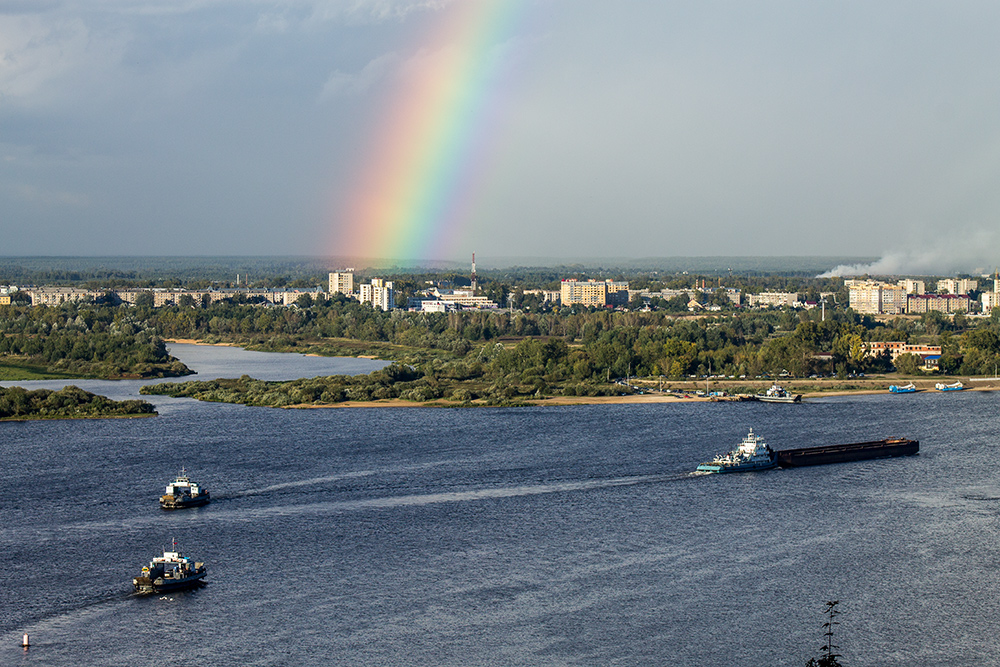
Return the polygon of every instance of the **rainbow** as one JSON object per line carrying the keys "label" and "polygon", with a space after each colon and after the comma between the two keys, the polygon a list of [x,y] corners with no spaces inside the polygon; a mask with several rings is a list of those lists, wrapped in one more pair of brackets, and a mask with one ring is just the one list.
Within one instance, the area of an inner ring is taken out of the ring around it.
{"label": "rainbow", "polygon": [[345,205],[338,211],[333,256],[406,260],[453,258],[463,229],[468,225],[479,186],[484,182],[490,144],[488,131],[496,108],[498,70],[504,61],[498,52],[512,34],[526,0],[464,0],[447,7],[432,35],[423,35],[426,44],[442,45],[436,52],[422,49],[405,65],[401,82],[386,105],[387,112],[375,123],[363,167]]}

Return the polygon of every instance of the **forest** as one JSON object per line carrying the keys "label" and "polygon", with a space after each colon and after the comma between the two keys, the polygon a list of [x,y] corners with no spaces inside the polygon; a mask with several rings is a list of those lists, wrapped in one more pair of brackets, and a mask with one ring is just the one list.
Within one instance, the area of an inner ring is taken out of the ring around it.
{"label": "forest", "polygon": [[103,306],[69,303],[58,307],[0,306],[0,379],[97,378],[105,379],[175,377],[192,373],[182,362],[168,355],[164,341],[148,324],[134,319],[128,311]]}
{"label": "forest", "polygon": [[150,416],[155,414],[154,406],[143,400],[115,401],[83,390],[74,386],[67,386],[57,391],[43,389],[27,390],[20,387],[0,388],[0,420],[51,419],[98,417],[115,417]]}

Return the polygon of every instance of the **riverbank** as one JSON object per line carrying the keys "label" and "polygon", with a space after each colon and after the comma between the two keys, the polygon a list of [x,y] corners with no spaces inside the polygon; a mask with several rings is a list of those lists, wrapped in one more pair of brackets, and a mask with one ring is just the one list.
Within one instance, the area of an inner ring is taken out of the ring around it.
{"label": "riverbank", "polygon": [[[699,396],[692,392],[687,394],[659,393],[612,396],[554,396],[521,400],[521,405],[526,407],[545,406],[618,405],[633,405],[675,403],[739,402],[739,397],[713,397]],[[287,409],[368,408],[467,408],[498,407],[473,402],[464,404],[450,401],[437,400],[424,402],[418,402],[399,399],[384,399],[372,401],[346,401],[333,404],[300,404],[283,406]],[[869,388],[865,389],[818,391],[802,393],[803,400],[831,397],[884,394],[889,393],[887,388]],[[1000,390],[1000,380],[988,386],[968,386],[963,390],[976,392]],[[927,388],[918,388],[917,393],[938,391],[931,385]],[[795,393],[800,392],[789,389]]]}
{"label": "riverbank", "polygon": [[[488,384],[480,380],[452,382],[452,389],[438,393],[438,398],[428,396],[425,401],[401,397],[404,390],[394,391],[400,385],[393,381],[379,381],[384,398],[353,396],[361,400],[318,400],[313,404],[307,396],[292,395],[293,402],[275,403],[275,407],[304,408],[486,407],[501,405],[541,406],[624,404],[690,403],[740,400],[740,396],[750,397],[764,392],[774,383],[772,379],[744,379],[714,378],[698,380],[641,379],[630,378],[627,387],[613,384],[596,386],[604,392],[628,391],[633,393],[607,396],[562,395],[562,386],[549,387],[554,395],[537,397],[518,387],[519,392],[506,401],[484,396]],[[950,384],[960,380],[971,391],[1000,390],[1000,378],[962,378],[951,376],[900,377],[894,374],[881,374],[871,377],[781,378],[776,381],[791,393],[800,394],[807,400],[825,397],[887,393],[890,385],[904,385],[911,382],[921,391],[933,391],[936,383]],[[167,342],[197,346],[248,349],[234,342],[208,342],[196,339],[176,338]],[[307,351],[314,346],[304,346],[299,350],[285,350],[295,356],[326,356]],[[451,398],[456,391],[476,400],[463,401]],[[314,388],[306,392],[318,398],[328,386],[318,391]],[[304,377],[296,383],[303,385],[325,384],[309,381]],[[209,400],[231,401],[231,397],[216,396]],[[372,358],[359,348],[357,357]],[[262,387],[261,392],[273,389]]]}

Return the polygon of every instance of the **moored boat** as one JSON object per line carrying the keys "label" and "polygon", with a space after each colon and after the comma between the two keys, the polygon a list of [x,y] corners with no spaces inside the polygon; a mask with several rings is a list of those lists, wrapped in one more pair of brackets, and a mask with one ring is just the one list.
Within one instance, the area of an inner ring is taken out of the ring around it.
{"label": "moored boat", "polygon": [[166,486],[165,494],[159,498],[160,506],[164,509],[176,509],[206,505],[210,500],[209,492],[190,480],[183,468],[181,474]]}
{"label": "moored boat", "polygon": [[964,390],[965,388],[961,381],[956,381],[955,383],[949,384],[939,383],[935,384],[935,389],[942,391],[957,391]]}
{"label": "moored boat", "polygon": [[913,393],[917,391],[915,386],[912,382],[906,385],[890,385],[889,390],[892,393]]}
{"label": "moored boat", "polygon": [[183,556],[177,548],[177,543],[173,540],[172,551],[164,550],[163,555],[152,559],[148,565],[143,567],[140,575],[133,579],[133,584],[136,592],[140,594],[151,594],[190,588],[201,584],[207,573],[207,569],[203,562],[195,562],[189,557]]}
{"label": "moored boat", "polygon": [[786,390],[778,384],[773,384],[766,392],[756,395],[757,400],[764,402],[779,403],[797,403],[801,401],[802,394],[794,394]]}
{"label": "moored boat", "polygon": [[754,434],[751,428],[748,434],[736,448],[726,454],[720,455],[711,461],[698,465],[696,472],[715,473],[721,473],[742,472],[767,469],[775,467],[777,463],[775,452],[760,438]]}

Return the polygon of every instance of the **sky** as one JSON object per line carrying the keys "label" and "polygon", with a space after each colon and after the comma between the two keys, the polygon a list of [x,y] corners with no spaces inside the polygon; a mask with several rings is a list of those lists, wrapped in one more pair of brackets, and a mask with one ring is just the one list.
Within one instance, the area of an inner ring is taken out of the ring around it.
{"label": "sky", "polygon": [[309,255],[350,259],[461,260],[471,257],[624,257],[833,255],[882,257],[876,264],[839,270],[914,273],[991,270],[1000,262],[1000,51],[1000,4],[991,2],[644,0],[58,0],[0,0],[0,255]]}

